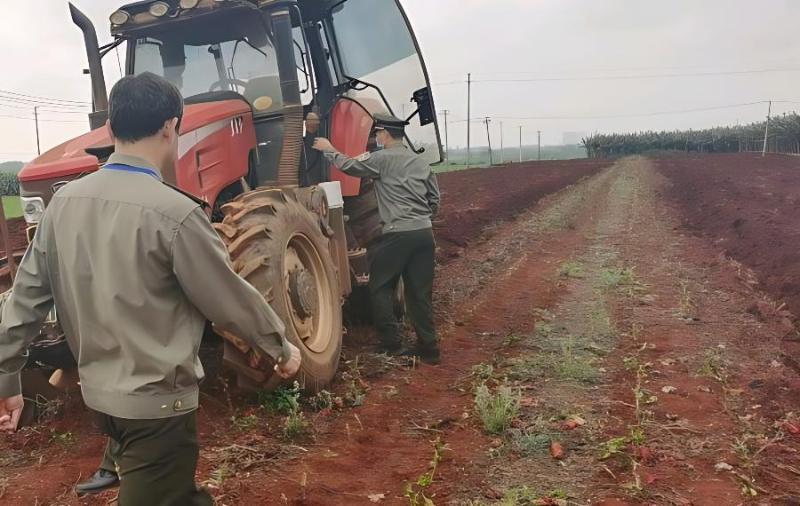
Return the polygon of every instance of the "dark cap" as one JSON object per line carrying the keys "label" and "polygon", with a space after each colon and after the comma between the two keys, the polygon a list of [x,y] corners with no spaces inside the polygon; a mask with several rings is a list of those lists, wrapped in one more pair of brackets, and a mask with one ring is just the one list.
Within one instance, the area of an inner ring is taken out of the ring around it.
{"label": "dark cap", "polygon": [[375,114],[373,117],[375,121],[375,126],[373,127],[377,130],[389,130],[403,132],[406,125],[408,125],[408,122],[388,114]]}

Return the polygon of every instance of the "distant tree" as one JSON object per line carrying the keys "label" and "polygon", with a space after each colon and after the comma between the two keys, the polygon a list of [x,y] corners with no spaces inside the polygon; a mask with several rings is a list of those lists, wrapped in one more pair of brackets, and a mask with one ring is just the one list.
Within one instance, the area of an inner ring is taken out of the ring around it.
{"label": "distant tree", "polygon": [[4,172],[0,172],[0,196],[19,196],[20,190],[19,185],[19,181],[16,174]]}

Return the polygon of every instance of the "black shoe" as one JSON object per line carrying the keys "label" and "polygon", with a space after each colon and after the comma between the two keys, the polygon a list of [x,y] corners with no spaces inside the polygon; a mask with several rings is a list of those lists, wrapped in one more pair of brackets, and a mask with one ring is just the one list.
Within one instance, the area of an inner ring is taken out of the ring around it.
{"label": "black shoe", "polygon": [[395,356],[401,354],[403,347],[398,343],[393,345],[385,344],[379,344],[376,348],[376,353],[389,355],[390,356]]}
{"label": "black shoe", "polygon": [[422,348],[416,347],[405,351],[400,355],[409,358],[417,358],[424,363],[431,365],[438,365],[441,361],[439,348]]}
{"label": "black shoe", "polygon": [[98,493],[116,486],[119,484],[119,476],[114,472],[108,471],[104,469],[98,469],[91,478],[84,482],[80,483],[75,486],[75,491],[80,495],[91,494]]}

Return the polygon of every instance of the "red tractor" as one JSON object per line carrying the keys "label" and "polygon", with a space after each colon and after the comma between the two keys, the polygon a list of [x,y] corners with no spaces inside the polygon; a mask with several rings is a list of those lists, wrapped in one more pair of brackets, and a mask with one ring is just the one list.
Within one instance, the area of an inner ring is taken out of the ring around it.
{"label": "red tractor", "polygon": [[[320,135],[328,136],[339,150],[353,157],[368,150],[376,113],[389,113],[412,120],[406,139],[408,146],[437,164],[441,159],[441,145],[427,71],[409,21],[398,0],[147,0],[125,5],[110,15],[112,42],[99,48],[94,27],[85,15],[70,3],[72,19],[83,31],[92,86],[93,111],[89,116],[91,131],[49,150],[23,168],[19,175],[24,212],[31,235],[53,193],[71,180],[98,169],[114,150],[106,127],[108,103],[101,58],[124,47],[126,75],[150,72],[163,76],[182,91],[186,106],[180,132],[179,161],[165,180],[208,202],[208,213],[228,248],[236,271],[260,291],[286,323],[288,337],[303,350],[301,380],[307,389],[317,389],[331,381],[338,366],[343,333],[342,302],[369,279],[365,248],[381,231],[371,186],[330,167],[330,182],[300,188],[298,174],[309,155],[304,152],[304,118],[312,109],[322,117]],[[272,388],[279,382],[271,373],[271,364],[236,336],[224,335],[224,363],[236,370],[240,385],[252,388]]]}

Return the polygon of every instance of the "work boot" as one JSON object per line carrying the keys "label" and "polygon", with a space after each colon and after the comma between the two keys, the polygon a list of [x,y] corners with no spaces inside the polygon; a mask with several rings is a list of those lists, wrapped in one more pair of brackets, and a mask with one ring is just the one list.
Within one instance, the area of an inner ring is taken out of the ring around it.
{"label": "work boot", "polygon": [[417,346],[401,353],[401,356],[418,359],[422,362],[431,365],[438,365],[440,362],[440,352],[438,347],[421,347]]}
{"label": "work boot", "polygon": [[119,476],[114,472],[103,469],[98,469],[91,478],[84,482],[80,483],[75,486],[75,490],[78,495],[95,494],[119,485]]}
{"label": "work boot", "polygon": [[376,348],[376,353],[383,354],[390,356],[395,356],[401,354],[403,349],[401,344],[399,342],[395,343],[380,343]]}

